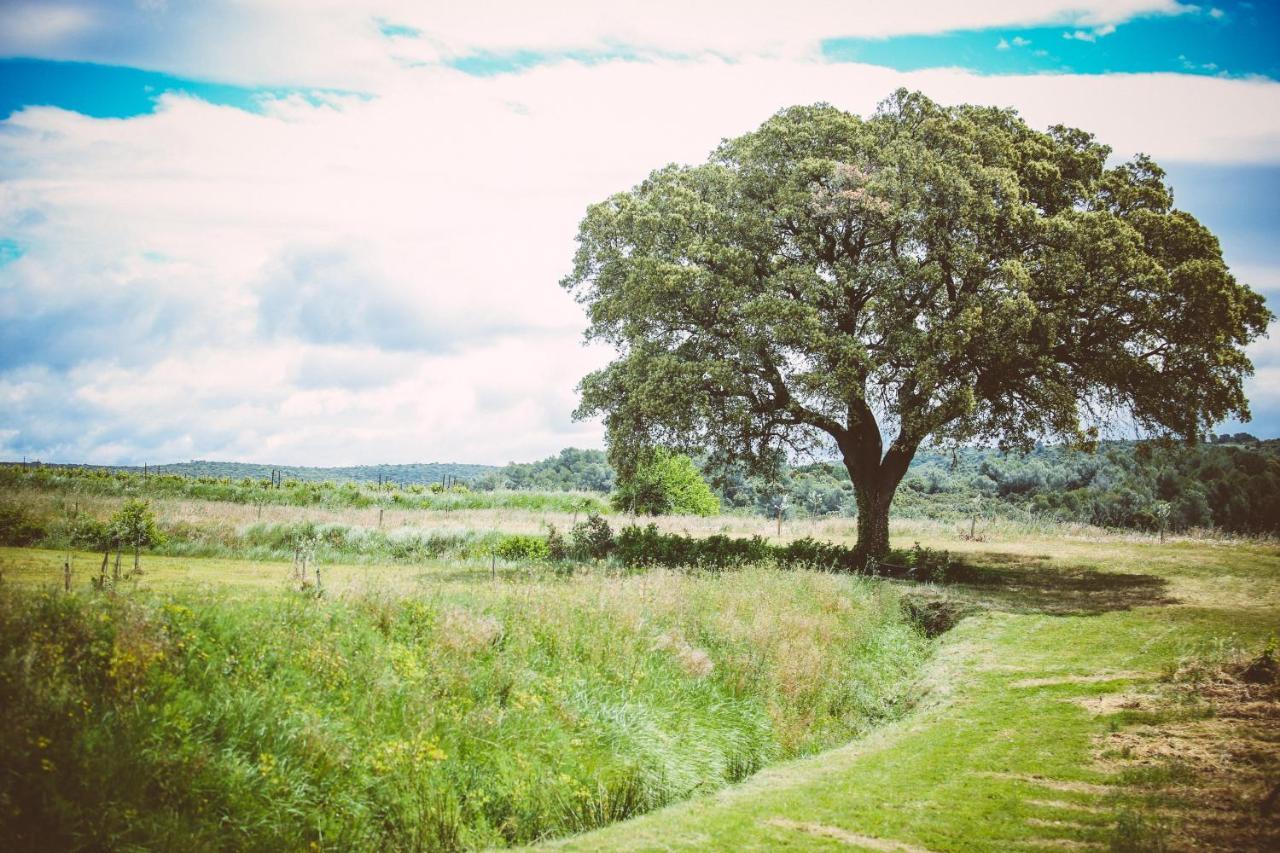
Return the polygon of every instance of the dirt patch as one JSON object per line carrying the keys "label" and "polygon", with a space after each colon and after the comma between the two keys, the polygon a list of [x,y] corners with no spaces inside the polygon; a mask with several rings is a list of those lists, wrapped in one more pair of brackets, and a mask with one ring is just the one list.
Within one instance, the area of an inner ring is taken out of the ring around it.
{"label": "dirt patch", "polygon": [[1151,693],[1134,693],[1118,692],[1091,697],[1080,697],[1072,700],[1095,716],[1111,715],[1123,711],[1140,711],[1150,707],[1156,698]]}
{"label": "dirt patch", "polygon": [[1046,819],[1032,817],[1025,821],[1029,825],[1046,828],[1051,828],[1080,831],[1088,831],[1098,828],[1088,824],[1073,821]]}
{"label": "dirt patch", "polygon": [[[1166,696],[1150,698],[1138,714],[1139,722],[1101,736],[1096,743],[1099,769],[1113,774],[1125,789],[1140,789],[1147,798],[1165,801],[1166,808],[1144,810],[1168,816],[1174,828],[1167,841],[1170,850],[1280,850],[1280,751],[1280,683],[1259,678],[1255,660],[1225,665],[1213,670],[1198,668],[1190,681],[1174,676]],[[1188,706],[1197,718],[1186,720]]]}
{"label": "dirt patch", "polygon": [[1149,679],[1154,677],[1154,673],[1145,672],[1123,671],[1110,673],[1101,673],[1090,675],[1080,675],[1025,679],[1013,682],[1009,686],[1016,688],[1030,688],[1071,684],[1080,684],[1104,682],[1122,680]]}
{"label": "dirt patch", "polygon": [[1061,780],[1037,775],[992,772],[977,774],[993,778],[997,778],[1018,781],[1056,791],[1063,792],[1089,794],[1099,796],[1108,795],[1115,790],[1110,786],[1072,780]]}
{"label": "dirt patch", "polygon": [[1067,811],[1074,811],[1091,814],[1099,814],[1104,813],[1108,810],[1102,808],[1081,803],[1063,800],[1026,799],[1023,803],[1042,808]]}
{"label": "dirt patch", "polygon": [[851,832],[841,828],[822,824],[801,822],[780,818],[775,818],[768,821],[769,825],[796,831],[833,840],[853,846],[889,853],[931,853],[929,849],[890,839],[884,839]]}

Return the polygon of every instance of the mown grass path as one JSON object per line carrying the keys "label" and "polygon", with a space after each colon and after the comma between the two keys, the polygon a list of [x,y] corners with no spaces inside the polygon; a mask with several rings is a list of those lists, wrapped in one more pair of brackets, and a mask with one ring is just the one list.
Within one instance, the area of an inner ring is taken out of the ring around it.
{"label": "mown grass path", "polygon": [[[1154,814],[1163,827],[1150,845],[1162,843],[1199,819],[1195,802],[1128,784],[1134,779],[1098,761],[1100,738],[1130,722],[1123,711],[1101,712],[1097,697],[1148,691],[1184,657],[1224,643],[1258,647],[1280,627],[1280,549],[1265,546],[1076,544],[1059,547],[1060,556],[1016,555],[1026,548],[1009,548],[989,556],[992,583],[962,590],[994,608],[965,619],[941,641],[939,653],[922,685],[920,706],[912,715],[846,747],[768,769],[743,784],[554,845],[574,850],[845,849],[920,851],[1099,848],[1131,843],[1142,849],[1144,813]],[[1119,834],[1137,820],[1136,839]]]}

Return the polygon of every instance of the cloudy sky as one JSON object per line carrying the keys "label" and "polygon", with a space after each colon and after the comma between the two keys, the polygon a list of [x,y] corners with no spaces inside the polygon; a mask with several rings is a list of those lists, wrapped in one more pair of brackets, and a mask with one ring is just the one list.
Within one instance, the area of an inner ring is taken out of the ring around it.
{"label": "cloudy sky", "polygon": [[[568,270],[577,223],[588,204],[634,184],[662,163],[702,161],[720,139],[748,131],[784,105],[822,101],[865,114],[899,85],[919,89],[940,101],[1014,105],[1036,127],[1062,122],[1093,131],[1123,158],[1146,151],[1168,169],[1178,202],[1220,234],[1230,266],[1280,313],[1280,53],[1280,18],[1267,2],[1192,5],[1174,0],[796,1],[416,2],[409,0],[0,0],[0,457],[107,463],[164,462],[200,458],[303,464],[530,460],[567,446],[602,447],[600,425],[571,422],[576,382],[609,355],[581,345],[582,314],[556,283]],[[1250,349],[1258,372],[1248,386],[1258,435],[1280,436],[1280,328]]]}

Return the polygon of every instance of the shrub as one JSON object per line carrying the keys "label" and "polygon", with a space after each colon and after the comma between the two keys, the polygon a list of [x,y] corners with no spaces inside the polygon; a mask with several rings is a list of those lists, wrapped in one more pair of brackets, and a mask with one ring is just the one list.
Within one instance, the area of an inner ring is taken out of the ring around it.
{"label": "shrub", "polygon": [[163,538],[157,526],[154,514],[150,508],[149,502],[131,498],[111,519],[110,525],[113,529],[117,540],[123,546],[132,546],[135,550],[145,547],[151,547],[161,543]]}
{"label": "shrub", "polygon": [[70,531],[70,541],[73,546],[94,552],[101,551],[106,552],[115,546],[116,539],[112,528],[105,523],[89,517],[83,517],[76,520]]}
{"label": "shrub", "polygon": [[549,560],[559,562],[565,561],[571,558],[571,550],[567,541],[554,525],[548,525],[548,530],[545,539]]}
{"label": "shrub", "polygon": [[907,566],[912,569],[911,576],[916,579],[940,582],[947,579],[955,564],[948,551],[923,547],[916,541],[910,551],[906,552],[904,559]]}
{"label": "shrub", "polygon": [[499,558],[510,561],[542,561],[550,558],[550,549],[547,541],[540,537],[532,535],[509,535],[502,538],[495,547],[495,553]]}
{"label": "shrub", "polygon": [[572,532],[572,554],[579,559],[603,559],[609,556],[615,545],[611,527],[601,515],[593,512],[589,514],[586,520],[574,526]]}
{"label": "shrub", "polygon": [[721,535],[715,535],[700,539],[678,534],[662,534],[653,523],[643,528],[635,525],[624,527],[618,534],[614,556],[622,564],[634,567],[650,567],[659,566],[668,568],[689,567],[717,570],[740,568],[747,565],[765,563],[773,558],[773,550],[763,538],[757,536],[750,539],[735,539]]}
{"label": "shrub", "polygon": [[864,558],[854,549],[806,537],[794,541],[776,550],[776,557],[780,567],[817,570],[822,571],[861,571],[865,564]]}
{"label": "shrub", "polygon": [[[643,527],[628,525],[618,533],[613,554],[614,558],[625,566],[636,567],[697,568],[715,570],[735,569],[754,564],[775,563],[779,568],[830,572],[853,573],[869,571],[864,555],[855,549],[806,537],[783,545],[772,545],[758,535],[749,539],[714,535],[699,539],[679,534],[663,534],[653,523]],[[901,576],[938,581],[945,580],[956,565],[947,552],[921,548],[918,543],[911,551],[893,551],[887,559],[871,568],[870,573],[882,576]]]}
{"label": "shrub", "polygon": [[17,504],[0,504],[0,544],[12,546],[28,546],[45,536],[46,526],[33,516],[24,508]]}

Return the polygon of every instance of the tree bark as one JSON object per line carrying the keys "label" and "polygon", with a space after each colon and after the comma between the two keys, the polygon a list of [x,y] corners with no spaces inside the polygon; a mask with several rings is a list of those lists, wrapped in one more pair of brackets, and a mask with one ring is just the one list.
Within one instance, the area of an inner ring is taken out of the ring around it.
{"label": "tree bark", "polygon": [[887,555],[889,548],[889,503],[876,496],[857,500],[858,506],[857,527],[858,533],[856,547],[864,558],[880,559]]}
{"label": "tree bark", "polygon": [[853,483],[858,511],[858,537],[856,548],[863,559],[883,559],[889,552],[889,512],[894,494],[914,455],[915,446],[898,441],[881,457],[883,445],[878,429],[872,425],[857,434],[842,448],[844,463]]}

